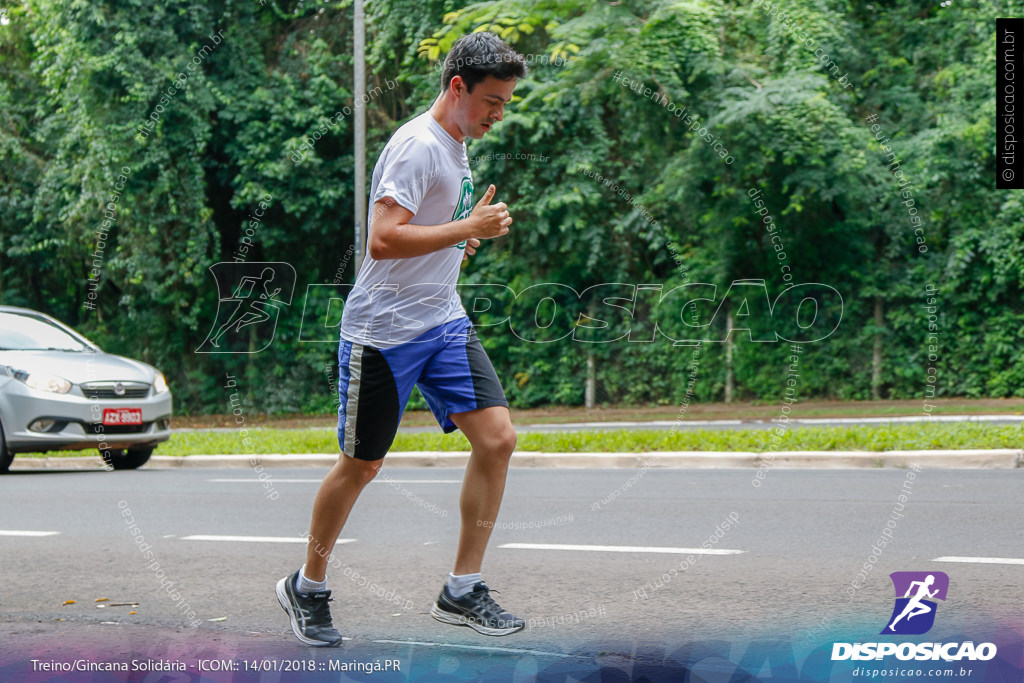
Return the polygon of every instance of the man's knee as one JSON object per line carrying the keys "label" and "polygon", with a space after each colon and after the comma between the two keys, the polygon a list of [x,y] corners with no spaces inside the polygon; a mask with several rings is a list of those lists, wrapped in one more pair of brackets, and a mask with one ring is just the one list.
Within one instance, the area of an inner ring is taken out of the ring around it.
{"label": "man's knee", "polygon": [[509,425],[503,436],[502,447],[505,451],[510,456],[514,450],[517,444],[517,435],[513,427]]}
{"label": "man's knee", "polygon": [[474,448],[478,447],[493,457],[503,458],[508,459],[514,450],[517,442],[517,435],[510,423],[509,425],[486,436],[481,444],[474,444]]}
{"label": "man's knee", "polygon": [[354,458],[342,453],[343,465],[342,463],[343,476],[350,477],[360,486],[364,486],[372,481],[381,469],[383,463],[383,459],[372,461],[368,461]]}

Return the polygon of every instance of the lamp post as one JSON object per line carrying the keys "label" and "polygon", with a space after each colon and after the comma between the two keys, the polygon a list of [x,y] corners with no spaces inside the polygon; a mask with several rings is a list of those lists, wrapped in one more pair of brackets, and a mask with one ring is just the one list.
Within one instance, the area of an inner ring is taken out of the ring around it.
{"label": "lamp post", "polygon": [[362,105],[366,90],[365,79],[365,25],[363,0],[354,0],[354,115],[355,119],[354,136],[354,214],[355,218],[354,235],[355,274],[358,274],[366,248],[367,227],[366,182],[365,172],[366,142],[366,128],[365,109]]}

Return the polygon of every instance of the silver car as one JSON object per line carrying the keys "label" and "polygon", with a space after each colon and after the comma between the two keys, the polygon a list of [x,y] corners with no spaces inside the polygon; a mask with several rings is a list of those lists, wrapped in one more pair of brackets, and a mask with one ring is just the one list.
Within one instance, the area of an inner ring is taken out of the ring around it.
{"label": "silver car", "polygon": [[96,449],[112,469],[135,469],[148,460],[157,444],[169,439],[172,410],[172,395],[163,374],[150,365],[104,352],[96,345],[50,316],[28,309],[0,305],[0,472],[7,471],[16,453],[64,450]]}

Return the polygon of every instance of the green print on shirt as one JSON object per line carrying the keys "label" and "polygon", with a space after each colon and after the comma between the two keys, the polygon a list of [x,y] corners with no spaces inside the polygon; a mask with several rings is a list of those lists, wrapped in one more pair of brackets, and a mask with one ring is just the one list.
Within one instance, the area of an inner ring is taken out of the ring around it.
{"label": "green print on shirt", "polygon": [[[452,217],[452,221],[462,220],[470,215],[472,211],[473,183],[471,177],[464,177],[461,182],[460,198]],[[466,241],[463,241],[453,247],[465,250]]]}

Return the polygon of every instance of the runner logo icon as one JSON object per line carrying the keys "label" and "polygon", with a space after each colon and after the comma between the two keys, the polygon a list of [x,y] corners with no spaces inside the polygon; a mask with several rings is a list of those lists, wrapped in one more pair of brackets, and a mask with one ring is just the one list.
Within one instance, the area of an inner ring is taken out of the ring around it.
{"label": "runner logo icon", "polygon": [[933,626],[937,608],[936,599],[945,601],[949,585],[949,576],[939,570],[930,572],[893,572],[890,577],[894,585],[896,598],[893,612],[881,634],[919,635],[928,632]]}

